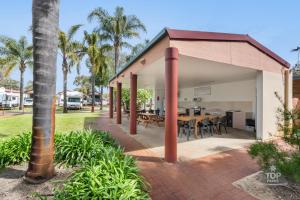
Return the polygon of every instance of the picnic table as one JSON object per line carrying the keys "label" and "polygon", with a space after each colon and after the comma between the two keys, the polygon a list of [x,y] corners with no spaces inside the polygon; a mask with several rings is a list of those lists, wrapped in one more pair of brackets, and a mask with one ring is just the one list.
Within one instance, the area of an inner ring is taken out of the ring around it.
{"label": "picnic table", "polygon": [[138,113],[138,117],[137,119],[139,124],[140,122],[144,123],[146,129],[146,127],[147,127],[149,123],[153,123],[156,122],[159,127],[159,122],[162,122],[163,120],[163,118],[153,113]]}
{"label": "picnic table", "polygon": [[197,124],[202,122],[205,119],[207,119],[211,120],[217,117],[218,117],[220,116],[212,115],[198,115],[194,116],[178,116],[177,119],[178,121],[187,122],[191,120],[196,120],[195,129],[195,133],[194,131],[195,138],[198,138],[198,128]]}

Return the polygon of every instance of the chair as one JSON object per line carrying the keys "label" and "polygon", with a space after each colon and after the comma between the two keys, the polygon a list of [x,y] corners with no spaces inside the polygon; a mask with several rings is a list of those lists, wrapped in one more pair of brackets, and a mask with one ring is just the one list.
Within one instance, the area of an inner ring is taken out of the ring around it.
{"label": "chair", "polygon": [[202,139],[204,136],[206,131],[208,133],[210,132],[212,137],[212,134],[213,136],[211,126],[208,124],[210,123],[208,119],[209,118],[205,118],[200,124],[199,126],[201,137]]}
{"label": "chair", "polygon": [[227,118],[228,117],[224,116],[220,118],[219,119],[217,124],[219,124],[217,126],[219,130],[220,134],[221,132],[221,128],[223,125],[226,135],[227,133],[227,127],[226,129],[227,123]]}
{"label": "chair", "polygon": [[186,124],[185,122],[184,129],[187,137],[187,141],[189,141],[189,136],[190,138],[191,134],[195,132],[196,120],[197,119],[191,119],[193,120],[189,120]]}
{"label": "chair", "polygon": [[160,109],[156,109],[155,112],[155,114],[159,116],[160,114]]}
{"label": "chair", "polygon": [[219,127],[220,123],[219,125],[220,122],[220,118],[218,117],[213,117],[210,121],[209,126],[210,124],[212,132],[215,132],[217,134],[221,134],[221,132],[219,128],[220,126]]}
{"label": "chair", "polygon": [[182,137],[183,131],[184,133],[185,123],[183,121],[179,121],[178,119],[177,123],[178,129],[177,128],[178,134],[179,135],[177,136]]}
{"label": "chair", "polygon": [[146,113],[146,111],[147,110],[144,109],[140,110],[140,113]]}
{"label": "chair", "polygon": [[149,108],[148,113],[154,114],[154,110],[150,109]]}

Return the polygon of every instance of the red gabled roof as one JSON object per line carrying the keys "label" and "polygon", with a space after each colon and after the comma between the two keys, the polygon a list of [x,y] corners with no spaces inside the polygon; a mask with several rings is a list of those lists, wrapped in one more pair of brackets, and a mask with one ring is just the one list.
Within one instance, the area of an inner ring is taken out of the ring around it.
{"label": "red gabled roof", "polygon": [[275,60],[284,66],[288,68],[289,68],[290,64],[285,60],[269,49],[264,46],[248,35],[242,34],[232,34],[226,33],[212,32],[194,31],[182,30],[170,29],[166,29],[168,35],[170,39],[175,40],[196,40],[217,41],[223,41],[242,42],[246,42],[253,46],[259,50]]}
{"label": "red gabled roof", "polygon": [[195,40],[218,41],[241,42],[246,42],[254,47],[263,53],[267,55],[285,67],[287,68],[291,67],[289,63],[272,51],[264,46],[248,35],[244,34],[235,34],[215,32],[194,31],[186,30],[180,30],[174,29],[164,28],[156,37],[149,42],[143,50],[142,50],[134,57],[123,66],[122,66],[120,71],[116,72],[118,73],[108,81],[110,82],[117,77],[133,63],[137,60],[142,56],[151,48],[163,38],[167,36],[172,40]]}

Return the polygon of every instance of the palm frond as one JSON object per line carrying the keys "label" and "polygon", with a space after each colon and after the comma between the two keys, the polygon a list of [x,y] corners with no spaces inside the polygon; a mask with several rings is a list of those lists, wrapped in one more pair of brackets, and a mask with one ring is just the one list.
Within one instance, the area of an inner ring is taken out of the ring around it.
{"label": "palm frond", "polygon": [[71,26],[71,27],[68,32],[68,40],[72,40],[72,39],[75,34],[79,29],[79,28],[83,26],[82,24],[79,24],[75,25]]}
{"label": "palm frond", "polygon": [[95,19],[98,19],[96,20],[101,21],[105,19],[109,16],[108,12],[104,9],[100,7],[96,8],[89,14],[87,20],[88,18],[89,23],[90,22]]}
{"label": "palm frond", "polygon": [[291,52],[293,52],[300,51],[300,46],[297,46],[297,48],[291,50]]}

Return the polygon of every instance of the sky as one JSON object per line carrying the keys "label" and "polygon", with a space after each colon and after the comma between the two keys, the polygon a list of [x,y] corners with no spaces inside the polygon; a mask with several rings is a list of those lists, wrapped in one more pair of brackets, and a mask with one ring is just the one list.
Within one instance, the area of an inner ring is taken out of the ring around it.
{"label": "sky", "polygon": [[[299,15],[300,1],[294,0],[232,0],[227,0],[223,1],[217,0],[147,0],[61,0],[60,9],[60,30],[67,31],[73,24],[82,24],[84,25],[78,33],[75,38],[81,41],[82,39],[83,30],[92,31],[97,23],[88,23],[87,16],[94,8],[102,7],[112,14],[116,6],[120,6],[124,7],[126,15],[134,14],[144,23],[147,29],[147,33],[142,33],[140,38],[129,41],[133,44],[144,41],[144,39],[151,39],[165,27],[181,29],[207,31],[248,34],[286,60],[293,66],[297,61],[297,55],[290,50],[300,45],[300,25]],[[0,14],[0,35],[5,35],[17,39],[21,36],[26,35],[31,42],[31,34],[28,30],[31,23],[31,11],[32,1],[28,0],[1,1]],[[62,91],[62,75],[61,60],[58,56],[57,69],[57,92]],[[76,87],[73,84],[74,78],[78,75],[75,68],[68,77],[68,84],[70,90]],[[25,83],[32,79],[32,70],[28,69],[25,73]],[[11,73],[11,78],[19,80],[19,72],[17,68]],[[88,71],[83,63],[80,71],[81,75],[88,75]]]}

